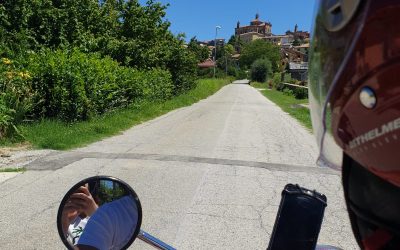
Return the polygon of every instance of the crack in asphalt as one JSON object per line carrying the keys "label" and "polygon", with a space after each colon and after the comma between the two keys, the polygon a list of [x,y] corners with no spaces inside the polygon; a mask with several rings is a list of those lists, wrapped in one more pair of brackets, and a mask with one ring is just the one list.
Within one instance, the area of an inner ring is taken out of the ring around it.
{"label": "crack in asphalt", "polygon": [[308,166],[294,165],[275,163],[271,163],[252,161],[238,160],[214,158],[173,155],[150,154],[130,153],[109,153],[87,152],[71,151],[73,152],[61,153],[57,152],[36,160],[24,166],[29,170],[56,170],[86,158],[101,159],[122,159],[143,160],[166,161],[184,162],[191,163],[201,163],[215,165],[241,166],[248,167],[261,168],[274,171],[297,172],[302,172],[333,175],[340,175],[340,172],[325,168]]}

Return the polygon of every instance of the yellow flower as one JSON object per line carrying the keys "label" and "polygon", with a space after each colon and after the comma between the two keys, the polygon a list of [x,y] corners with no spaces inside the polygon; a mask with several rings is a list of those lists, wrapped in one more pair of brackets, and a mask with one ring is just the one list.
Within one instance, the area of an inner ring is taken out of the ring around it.
{"label": "yellow flower", "polygon": [[19,72],[18,75],[23,79],[30,79],[31,77],[29,73],[30,72],[25,71],[27,72]]}
{"label": "yellow flower", "polygon": [[6,75],[7,79],[12,79],[14,75],[14,72],[6,72]]}
{"label": "yellow flower", "polygon": [[6,58],[2,58],[3,65],[4,64],[8,65],[12,64],[12,61],[10,59]]}
{"label": "yellow flower", "polygon": [[23,78],[26,79],[30,79],[31,77],[31,76],[28,71],[25,71],[25,73],[23,73]]}

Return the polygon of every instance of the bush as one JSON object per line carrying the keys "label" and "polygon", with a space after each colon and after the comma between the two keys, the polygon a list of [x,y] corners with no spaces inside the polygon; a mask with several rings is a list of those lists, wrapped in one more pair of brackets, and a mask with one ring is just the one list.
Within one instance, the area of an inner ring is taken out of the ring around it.
{"label": "bush", "polygon": [[227,69],[227,74],[230,76],[236,77],[238,73],[238,69],[237,68],[233,66],[229,66]]}
{"label": "bush", "polygon": [[271,74],[272,72],[272,67],[271,62],[267,59],[257,59],[251,66],[251,78],[253,81],[264,82],[266,81]]}
{"label": "bush", "polygon": [[247,79],[248,77],[248,75],[246,71],[244,70],[238,70],[236,75],[236,79],[238,80]]}
{"label": "bush", "polygon": [[143,72],[126,67],[119,66],[118,63],[110,58],[101,58],[96,54],[88,55],[75,50],[71,52],[59,51],[54,52],[46,50],[34,55],[30,57],[29,71],[32,73],[32,89],[36,93],[34,102],[38,104],[31,111],[34,118],[58,118],[65,121],[85,120],[94,115],[101,114],[119,107],[124,107],[136,101],[147,99],[156,100],[169,98],[173,90],[173,86],[170,74],[166,71],[157,69]]}
{"label": "bush", "polygon": [[279,91],[283,91],[286,87],[287,89],[287,86],[281,82],[277,84],[276,89]]}
{"label": "bush", "polygon": [[284,82],[288,83],[291,82],[292,78],[291,79],[291,74],[287,73],[285,74],[284,75]]}
{"label": "bush", "polygon": [[198,68],[197,71],[197,76],[201,78],[212,78],[213,76],[213,68]]}
{"label": "bush", "polygon": [[285,95],[291,95],[295,97],[297,99],[304,99],[308,98],[308,89],[299,87],[286,85],[282,83],[279,83],[276,88],[278,91],[282,91]]}
{"label": "bush", "polygon": [[[198,77],[203,78],[213,78],[214,76],[214,68],[199,68],[197,71],[197,73]],[[224,70],[217,68],[215,70],[215,77],[218,78],[224,78],[226,77],[225,72]]]}
{"label": "bush", "polygon": [[293,94],[296,99],[304,99],[308,98],[308,89],[304,88],[296,87],[292,90],[293,92]]}
{"label": "bush", "polygon": [[282,92],[284,92],[282,93],[288,96],[293,96],[293,91],[292,90],[288,88],[284,88]]}
{"label": "bush", "polygon": [[0,65],[0,138],[9,135],[19,134],[15,126],[18,123],[25,119],[26,113],[31,110],[34,104],[33,97],[35,93],[31,88],[31,73],[21,68],[24,66],[16,61],[6,58],[2,58]]}
{"label": "bush", "polygon": [[183,41],[176,39],[170,42],[172,43],[169,48],[171,50],[167,52],[168,56],[164,59],[165,63],[160,63],[161,68],[168,70],[171,74],[174,88],[173,89],[173,94],[176,95],[183,93],[195,87],[196,74],[197,62],[195,56],[187,49],[183,47]]}
{"label": "bush", "polygon": [[[197,62],[195,54],[184,46],[184,37],[180,34],[176,36],[169,30],[170,22],[165,18],[167,5],[151,0],[140,4],[138,0],[120,1],[78,1],[52,0],[48,1],[12,0],[8,0],[0,2],[0,51],[3,56],[14,56],[30,50],[37,51],[44,49],[71,49],[75,47],[86,53],[92,53],[96,52],[114,59],[123,65],[142,70],[157,68],[169,70],[174,84],[173,93],[179,94],[195,87],[195,74]],[[203,47],[202,53],[207,55],[208,49]],[[85,97],[76,95],[77,99]],[[76,88],[76,94],[81,92]]]}
{"label": "bush", "polygon": [[279,83],[280,85],[281,81],[281,73],[277,72],[278,73],[274,73],[272,81],[273,87],[277,89]]}
{"label": "bush", "polygon": [[4,137],[9,134],[9,132],[13,125],[14,125],[12,116],[13,110],[8,107],[5,103],[3,99],[4,94],[3,92],[1,96],[0,94],[0,139]]}

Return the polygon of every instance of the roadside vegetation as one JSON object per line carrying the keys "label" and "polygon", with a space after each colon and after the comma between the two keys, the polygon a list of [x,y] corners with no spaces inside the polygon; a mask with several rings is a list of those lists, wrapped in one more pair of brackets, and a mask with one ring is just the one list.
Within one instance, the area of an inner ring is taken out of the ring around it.
{"label": "roadside vegetation", "polygon": [[302,86],[300,82],[290,78],[290,75],[284,75],[284,81],[294,85],[294,86],[287,85],[283,84],[281,80],[282,76],[281,73],[275,73],[272,79],[266,82],[252,82],[251,85],[256,88],[265,89],[261,91],[263,95],[276,104],[284,111],[298,120],[302,124],[311,131],[312,129],[311,119],[310,112],[308,107],[308,92],[307,88],[300,87],[298,86]]}
{"label": "roadside vegetation", "polygon": [[309,110],[306,106],[300,106],[308,104],[308,99],[296,99],[293,95],[288,95],[280,91],[274,89],[265,90],[261,91],[263,95],[276,104],[284,111],[298,120],[303,125],[310,130],[312,129],[311,118]]}
{"label": "roadside vegetation", "polygon": [[[0,4],[0,143],[5,144],[27,140],[37,147],[60,148],[70,148],[74,145],[80,145],[105,135],[114,134],[124,128],[180,105],[185,95],[194,94],[190,92],[208,84],[197,80],[197,54],[185,46],[184,34],[173,35],[169,30],[170,24],[165,18],[167,6],[152,0],[147,1],[145,5],[141,5],[138,0],[116,1],[80,1],[60,0],[56,1],[4,0]],[[198,98],[196,93],[188,103]],[[105,119],[115,119],[106,125]],[[75,133],[81,140],[70,135]]]}
{"label": "roadside vegetation", "polygon": [[[68,149],[81,146],[86,144],[117,133],[134,125],[165,113],[173,109],[189,105],[213,93],[232,79],[250,78],[254,81],[267,82],[269,86],[285,92],[292,92],[296,95],[297,91],[279,87],[275,82],[282,69],[279,47],[269,42],[261,40],[245,43],[233,35],[227,44],[218,44],[211,52],[207,46],[201,46],[194,36],[187,45],[184,34],[174,35],[169,29],[171,23],[165,18],[167,6],[153,0],[149,0],[143,5],[137,0],[110,0],[90,1],[50,0],[42,1],[20,0],[3,0],[0,4],[0,145],[8,145],[28,141],[36,148]],[[197,67],[198,63],[216,57],[216,68],[201,69]],[[213,80],[204,80],[214,76]]]}

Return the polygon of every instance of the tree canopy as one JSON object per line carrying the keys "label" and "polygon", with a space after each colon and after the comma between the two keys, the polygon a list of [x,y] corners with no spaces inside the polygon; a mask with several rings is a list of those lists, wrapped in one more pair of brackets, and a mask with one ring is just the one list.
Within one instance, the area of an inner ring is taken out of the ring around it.
{"label": "tree canopy", "polygon": [[188,49],[194,53],[198,62],[202,62],[209,58],[210,56],[210,52],[207,46],[203,46],[199,45],[198,41],[195,36],[194,38],[193,36],[188,44]]}
{"label": "tree canopy", "polygon": [[[170,71],[177,86],[188,88],[194,84],[193,75],[196,69],[196,62],[194,54],[184,47],[184,41],[181,35],[175,36],[169,31],[170,23],[164,19],[167,6],[153,0],[148,0],[146,4],[142,6],[138,0],[82,0],[78,1],[62,0],[4,0],[0,5],[0,48],[3,57],[12,57],[16,54],[25,53],[31,50],[36,51],[43,48],[58,49],[68,49],[77,48],[86,53],[99,53],[103,56],[109,56],[123,65],[141,69],[162,68]],[[180,91],[177,87],[176,92]]]}
{"label": "tree canopy", "polygon": [[244,45],[241,55],[239,60],[241,67],[249,67],[258,59],[266,58],[270,61],[272,65],[272,69],[274,72],[279,70],[279,62],[280,60],[279,47],[269,42],[259,39],[258,39]]}

